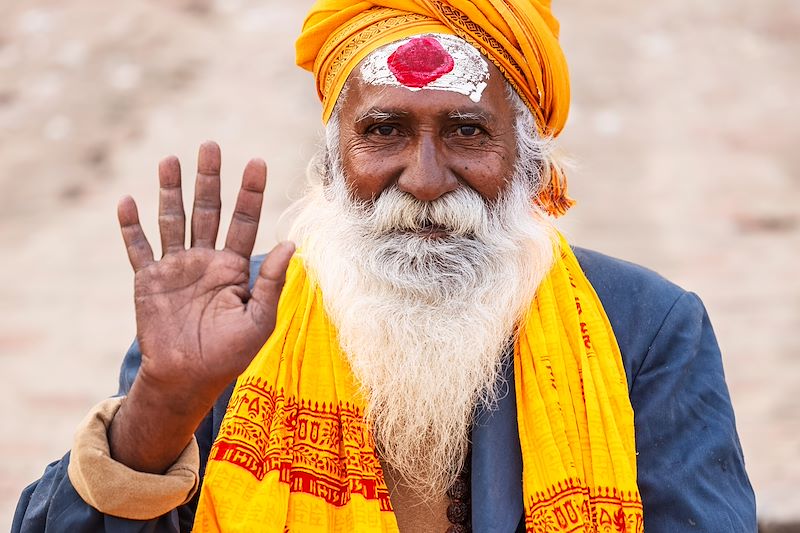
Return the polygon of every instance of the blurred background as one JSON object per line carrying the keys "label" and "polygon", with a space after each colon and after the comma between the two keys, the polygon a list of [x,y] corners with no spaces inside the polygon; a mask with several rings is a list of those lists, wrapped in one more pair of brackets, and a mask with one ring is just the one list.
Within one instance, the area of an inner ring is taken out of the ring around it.
{"label": "blurred background", "polygon": [[[123,4],[96,0],[1,0],[0,15],[0,367],[0,530],[9,526],[19,492],[70,447],[73,430],[93,403],[115,392],[118,365],[134,333],[132,276],[116,225],[115,204],[124,193],[137,197],[146,231],[156,241],[156,164],[165,154],[180,156],[186,176],[193,175],[197,145],[207,138],[219,141],[223,151],[223,202],[230,208],[244,163],[252,156],[265,157],[270,167],[268,198],[257,250],[265,251],[285,230],[277,216],[302,189],[306,164],[319,142],[320,114],[311,75],[294,66],[294,41],[311,1],[129,0]],[[553,7],[562,22],[562,40],[572,72],[573,107],[560,144],[576,165],[570,174],[570,191],[579,203],[560,223],[572,242],[648,266],[704,298],[719,337],[748,468],[756,492],[764,531],[800,531],[800,268],[800,111],[796,101],[800,72],[800,3],[795,0],[726,0],[639,2],[632,0],[560,0]]]}

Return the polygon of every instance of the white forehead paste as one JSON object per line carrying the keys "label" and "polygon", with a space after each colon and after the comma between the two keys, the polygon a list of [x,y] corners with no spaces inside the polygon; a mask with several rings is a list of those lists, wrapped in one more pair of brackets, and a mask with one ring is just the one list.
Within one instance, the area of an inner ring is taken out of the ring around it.
{"label": "white forehead paste", "polygon": [[[489,67],[487,62],[476,48],[462,39],[451,35],[441,34],[429,34],[406,39],[389,44],[372,52],[362,63],[361,72],[362,79],[369,84],[402,87],[414,91],[425,89],[451,91],[467,96],[474,102],[479,102],[486,87],[489,77]],[[400,82],[389,67],[389,59],[397,49],[420,37],[427,37],[434,38],[452,58],[454,63],[452,70],[422,87],[414,87]]]}

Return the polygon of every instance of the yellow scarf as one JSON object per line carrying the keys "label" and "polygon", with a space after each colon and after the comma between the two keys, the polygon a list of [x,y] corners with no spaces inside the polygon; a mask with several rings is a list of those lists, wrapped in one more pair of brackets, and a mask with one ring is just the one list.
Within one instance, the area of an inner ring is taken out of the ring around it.
{"label": "yellow scarf", "polygon": [[[194,527],[195,532],[394,532],[398,530],[371,433],[363,417],[364,407],[356,382],[337,341],[337,333],[323,310],[321,292],[309,279],[299,258],[291,262],[278,310],[278,322],[271,337],[238,380],[208,462]],[[642,505],[637,486],[633,418],[620,352],[604,309],[563,236],[554,266],[539,288],[515,343],[514,358],[518,421],[523,463],[523,489],[526,529],[535,532],[643,532]]]}

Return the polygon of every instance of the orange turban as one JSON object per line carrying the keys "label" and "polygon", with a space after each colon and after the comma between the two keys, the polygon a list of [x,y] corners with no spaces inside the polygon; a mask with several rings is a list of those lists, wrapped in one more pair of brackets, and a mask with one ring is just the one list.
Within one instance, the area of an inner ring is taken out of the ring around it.
{"label": "orange turban", "polygon": [[318,93],[323,103],[323,120],[327,122],[340,92],[353,68],[370,53],[383,45],[415,35],[427,33],[441,33],[457,35],[473,45],[496,65],[519,94],[537,118],[537,122],[544,133],[555,136],[561,131],[566,120],[569,106],[569,81],[566,62],[558,41],[559,24],[552,14],[549,0],[321,0],[317,0],[307,17],[296,46],[297,64],[316,75]]}
{"label": "orange turban", "polygon": [[[558,40],[559,24],[551,12],[549,0],[317,0],[307,17],[296,45],[296,63],[315,75],[318,94],[323,104],[323,121],[327,122],[350,73],[370,53],[387,44],[416,35],[428,33],[441,33],[455,35],[470,43],[497,66],[537,119],[537,125],[544,135],[557,136],[565,124],[569,107],[569,80],[566,62]],[[564,176],[559,169],[552,167],[542,204],[553,214],[562,214],[572,203],[566,196]]]}

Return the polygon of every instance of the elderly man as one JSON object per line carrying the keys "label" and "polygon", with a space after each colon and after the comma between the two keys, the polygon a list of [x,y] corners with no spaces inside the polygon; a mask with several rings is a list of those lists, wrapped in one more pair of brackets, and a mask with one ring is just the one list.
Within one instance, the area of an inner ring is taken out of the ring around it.
{"label": "elderly man", "polygon": [[320,0],[312,9],[298,43],[298,63],[315,74],[327,124],[325,150],[312,168],[315,180],[297,208],[291,243],[281,243],[264,258],[251,259],[267,171],[260,159],[248,163],[224,249],[218,251],[220,149],[211,142],[200,148],[190,247],[186,249],[179,161],[168,157],[159,165],[162,258],[156,262],[130,197],[119,204],[119,220],[135,276],[137,340],[123,363],[119,396],[97,406],[80,428],[72,451],[22,494],[13,531],[401,531],[405,532],[624,531],[755,532],[753,495],[745,472],[716,342],[699,299],[644,269],[568,245],[551,220],[569,207],[564,177],[552,155],[552,140],[564,126],[569,102],[567,73],[549,3],[532,0]]}

